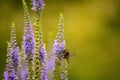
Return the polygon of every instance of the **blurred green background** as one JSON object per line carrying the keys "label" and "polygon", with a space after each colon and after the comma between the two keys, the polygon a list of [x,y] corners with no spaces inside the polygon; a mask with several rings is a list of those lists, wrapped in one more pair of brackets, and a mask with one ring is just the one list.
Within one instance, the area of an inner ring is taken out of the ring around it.
{"label": "blurred green background", "polygon": [[[61,11],[64,15],[65,23],[65,31],[66,45],[67,49],[69,49],[71,53],[75,54],[75,56],[71,56],[70,62],[69,65],[69,80],[120,80],[120,0],[45,0],[46,4],[46,6],[42,16],[42,24],[44,32],[44,40],[47,45],[47,46],[53,42],[57,33],[57,29],[59,18],[59,14]],[[0,3],[0,80],[2,80],[3,76],[3,72],[5,67],[6,51],[6,45],[7,47],[6,41],[10,39],[10,24],[13,19],[16,23],[17,36],[17,40],[20,47],[20,42],[22,41],[23,29],[24,22],[22,5],[21,0],[1,0]],[[34,21],[34,12],[30,11],[31,19],[33,23]],[[31,9],[30,0],[25,0],[28,2],[29,10]],[[51,36],[49,35],[52,34]]]}

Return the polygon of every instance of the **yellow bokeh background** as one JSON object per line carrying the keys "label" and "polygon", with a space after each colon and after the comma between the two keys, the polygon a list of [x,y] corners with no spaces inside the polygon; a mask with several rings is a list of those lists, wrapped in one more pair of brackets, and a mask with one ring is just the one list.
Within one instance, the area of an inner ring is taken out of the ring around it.
{"label": "yellow bokeh background", "polygon": [[[120,80],[120,1],[118,0],[45,0],[46,6],[41,18],[41,22],[43,29],[44,36],[44,40],[49,51],[50,47],[54,41],[56,35],[58,30],[59,18],[59,14],[61,11],[64,15],[65,25],[65,31],[66,47],[71,53],[69,68],[68,73],[69,71],[69,80]],[[24,21],[23,13],[22,4],[21,0],[1,0],[0,5],[0,80],[3,78],[3,73],[5,66],[6,52],[6,48],[7,46],[6,41],[10,39],[10,24],[13,20],[16,22],[17,40],[19,47],[22,40]],[[28,3],[30,14],[31,21],[32,23],[35,21],[34,12],[30,10],[31,8],[30,0],[26,0]]]}

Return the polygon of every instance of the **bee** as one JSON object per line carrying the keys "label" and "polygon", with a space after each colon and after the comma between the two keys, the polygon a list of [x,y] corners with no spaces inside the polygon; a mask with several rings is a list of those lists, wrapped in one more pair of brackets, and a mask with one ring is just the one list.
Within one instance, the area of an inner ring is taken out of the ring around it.
{"label": "bee", "polygon": [[69,50],[65,49],[63,51],[63,59],[66,59],[69,64],[71,57],[75,56],[75,54],[70,52]]}
{"label": "bee", "polygon": [[68,64],[72,55],[73,56],[71,52],[68,51],[70,50],[65,49],[63,50],[61,50],[57,56],[59,60],[63,59],[67,60]]}
{"label": "bee", "polygon": [[66,59],[69,64],[70,57],[70,54],[72,54],[68,51],[70,50],[64,49],[63,52],[63,59]]}
{"label": "bee", "polygon": [[63,52],[63,58],[65,59],[69,59],[70,55],[70,52],[68,50],[64,49]]}

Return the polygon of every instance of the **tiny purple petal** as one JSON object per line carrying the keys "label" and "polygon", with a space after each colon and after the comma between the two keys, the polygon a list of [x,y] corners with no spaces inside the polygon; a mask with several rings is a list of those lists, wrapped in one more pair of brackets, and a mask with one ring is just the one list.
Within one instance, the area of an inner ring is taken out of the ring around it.
{"label": "tiny purple petal", "polygon": [[15,72],[12,68],[11,70],[5,71],[4,74],[4,80],[15,80]]}
{"label": "tiny purple petal", "polygon": [[55,42],[53,46],[54,46],[54,54],[57,55],[59,51],[60,48],[58,40],[55,40]]}
{"label": "tiny purple petal", "polygon": [[47,71],[53,71],[54,67],[54,61],[51,59],[47,61]]}
{"label": "tiny purple petal", "polygon": [[5,71],[4,74],[4,80],[8,80],[8,76],[9,76],[7,71]]}
{"label": "tiny purple petal", "polygon": [[44,62],[45,62],[45,57],[46,51],[42,43],[40,45],[40,49],[39,56],[41,64]]}
{"label": "tiny purple petal", "polygon": [[26,69],[27,68],[24,68],[21,73],[22,80],[27,80],[28,74],[28,73]]}
{"label": "tiny purple petal", "polygon": [[62,52],[65,48],[65,40],[63,40],[60,44],[60,52],[62,49]]}

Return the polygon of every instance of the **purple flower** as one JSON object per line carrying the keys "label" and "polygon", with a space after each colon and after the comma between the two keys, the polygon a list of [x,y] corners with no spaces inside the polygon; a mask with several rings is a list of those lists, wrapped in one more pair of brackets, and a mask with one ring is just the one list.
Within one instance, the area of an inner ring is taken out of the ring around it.
{"label": "purple flower", "polygon": [[39,53],[40,63],[43,63],[45,61],[45,57],[46,51],[43,45],[44,44],[40,44],[40,52]]}
{"label": "purple flower", "polygon": [[34,40],[33,29],[31,25],[28,29],[25,28],[24,32],[25,30],[23,38],[24,39],[23,44],[24,49],[24,53],[28,56],[32,55],[34,52]]}
{"label": "purple flower", "polygon": [[9,75],[7,71],[5,71],[4,74],[4,80],[8,80],[8,77]]}
{"label": "purple flower", "polygon": [[41,76],[41,80],[48,80],[47,77],[47,70],[45,71],[46,70],[42,70]]}
{"label": "purple flower", "polygon": [[19,62],[18,57],[18,47],[14,47],[16,48],[11,48],[10,50],[10,54],[12,62],[14,67],[17,68],[18,64],[18,60]]}
{"label": "purple flower", "polygon": [[59,54],[58,58],[59,56],[59,59],[63,59],[64,57],[65,44],[65,40],[63,40],[60,44],[60,49]]}
{"label": "purple flower", "polygon": [[58,39],[56,39],[54,45],[53,44],[54,48],[54,53],[56,56],[59,52],[59,50],[60,48]]}
{"label": "purple flower", "polygon": [[43,0],[32,0],[32,6],[33,4],[32,10],[36,11],[37,12],[41,10],[43,10],[45,5]]}
{"label": "purple flower", "polygon": [[21,73],[21,76],[22,80],[27,80],[28,74],[28,72],[25,67],[24,67]]}
{"label": "purple flower", "polygon": [[26,54],[29,58],[34,52],[34,41],[33,28],[30,22],[29,14],[26,3],[24,0],[23,1],[24,15],[24,31],[23,42],[23,46],[24,54]]}
{"label": "purple flower", "polygon": [[63,40],[60,44],[60,51],[65,49],[65,40]]}
{"label": "purple flower", "polygon": [[18,59],[19,55],[18,57],[19,50],[18,46],[17,48],[16,35],[15,24],[16,23],[12,22],[11,33],[10,47],[10,59],[11,63],[10,61],[10,66],[13,66],[16,73],[18,64],[19,58]]}
{"label": "purple flower", "polygon": [[[60,51],[63,51],[65,49],[65,45],[64,34],[64,21],[62,13],[60,13],[60,19],[59,23],[60,21],[59,26],[59,30],[57,34],[56,39],[53,46],[54,46],[54,54],[57,55],[62,54],[61,53]],[[59,53],[59,54],[58,54],[58,53]]]}
{"label": "purple flower", "polygon": [[4,72],[4,80],[15,80],[15,73],[14,69],[10,69],[10,70]]}
{"label": "purple flower", "polygon": [[65,40],[64,40],[60,43],[59,44],[58,40],[55,40],[55,42],[53,46],[54,46],[54,51],[53,49],[55,56],[56,54],[56,58],[57,57],[60,59],[62,59],[64,55],[63,50],[64,52],[65,46]]}
{"label": "purple flower", "polygon": [[18,58],[18,49],[16,39],[16,35],[15,24],[16,23],[12,22],[11,32],[10,43],[8,45],[8,54],[9,52],[8,57],[9,55],[8,60],[7,67],[5,72],[4,73],[4,79],[7,80],[14,80],[18,77],[16,75],[18,64],[19,59]]}
{"label": "purple flower", "polygon": [[53,59],[49,59],[47,62],[47,71],[53,71],[54,67],[54,63]]}
{"label": "purple flower", "polygon": [[28,78],[32,80],[32,76],[33,77],[31,74],[33,73],[32,67],[33,67],[32,63],[33,59],[34,47],[34,39],[33,28],[30,22],[29,12],[26,4],[25,0],[23,0],[23,4],[24,14],[24,32],[23,41],[22,46],[23,44],[22,48],[23,46],[23,53],[24,53],[26,57],[25,57],[27,64],[27,69],[29,72]]}
{"label": "purple flower", "polygon": [[40,67],[41,65],[40,69],[41,75],[41,80],[48,80],[47,77],[47,69],[46,62],[47,64],[46,57],[46,49],[44,48],[44,44],[42,43],[41,42],[40,47],[39,57],[40,59]]}
{"label": "purple flower", "polygon": [[64,57],[65,52],[64,54],[65,49],[65,45],[64,32],[64,21],[62,13],[60,13],[60,19],[59,23],[60,21],[59,25],[59,29],[58,33],[56,37],[56,39],[53,46],[54,46],[54,50],[53,50],[55,57],[54,64],[55,62],[54,70],[55,68],[54,73],[54,79],[57,80],[68,80],[67,71],[67,61]]}
{"label": "purple flower", "polygon": [[13,78],[15,77],[15,71],[14,70],[10,70],[9,79],[10,77]]}

